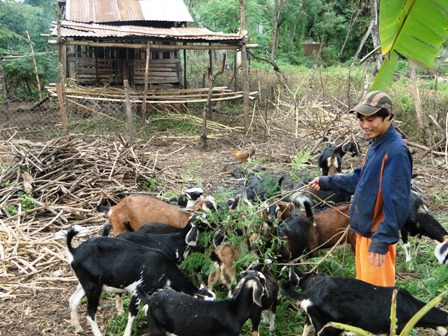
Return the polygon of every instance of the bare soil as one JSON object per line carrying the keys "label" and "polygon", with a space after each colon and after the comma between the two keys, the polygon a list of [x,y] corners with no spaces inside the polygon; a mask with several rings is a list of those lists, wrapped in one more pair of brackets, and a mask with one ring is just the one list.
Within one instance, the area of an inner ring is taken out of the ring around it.
{"label": "bare soil", "polygon": [[[300,148],[300,139],[287,138],[283,139],[278,138],[265,141],[256,135],[246,137],[241,134],[231,134],[221,138],[209,140],[207,149],[203,149],[200,141],[156,139],[151,146],[151,151],[159,153],[158,165],[177,171],[181,178],[190,167],[195,167],[191,184],[200,179],[206,193],[213,194],[218,187],[237,188],[242,185],[242,180],[231,175],[241,169],[241,164],[230,154],[229,147],[245,148],[256,147],[255,159],[261,159],[275,170],[289,170],[291,160]],[[0,293],[1,304],[0,335],[9,336],[19,335],[24,336],[51,335],[60,336],[60,335],[71,336],[75,334],[69,320],[68,298],[74,292],[77,282],[69,265],[61,262],[58,269],[53,269],[47,274],[39,275],[43,279],[37,282],[34,275],[25,275],[19,271],[0,277],[0,283],[19,279],[23,286],[2,300],[4,293]],[[447,168],[441,159],[439,164],[427,156],[422,159],[416,159],[423,154],[421,150],[415,149],[415,171],[419,174],[414,183],[423,191],[431,211],[436,215],[447,215],[446,208],[435,201],[435,196],[446,187],[448,181]],[[97,317],[100,328],[104,327],[104,322],[116,314],[112,297],[103,301],[103,308],[98,312]],[[0,162],[2,166],[12,157],[6,145],[0,142]],[[85,303],[80,308],[81,322],[85,330],[85,335],[90,335],[90,329],[84,317]],[[359,163],[360,158],[347,157],[344,167],[348,170]],[[147,328],[142,328],[137,335],[147,335]],[[310,164],[316,164],[315,155]]]}

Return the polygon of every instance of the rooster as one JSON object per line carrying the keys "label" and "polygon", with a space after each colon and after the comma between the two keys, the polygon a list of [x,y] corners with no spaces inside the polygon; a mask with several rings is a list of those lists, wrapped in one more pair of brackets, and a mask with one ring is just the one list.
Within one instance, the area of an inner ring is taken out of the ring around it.
{"label": "rooster", "polygon": [[249,157],[252,157],[255,153],[255,148],[253,148],[249,151],[239,151],[236,149],[232,147],[230,150],[233,156],[235,156],[241,163],[245,163]]}

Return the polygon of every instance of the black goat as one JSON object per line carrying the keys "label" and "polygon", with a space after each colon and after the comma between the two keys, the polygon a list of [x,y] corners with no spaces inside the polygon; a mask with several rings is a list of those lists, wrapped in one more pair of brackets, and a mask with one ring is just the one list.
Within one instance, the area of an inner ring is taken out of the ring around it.
{"label": "black goat", "polygon": [[[390,334],[390,318],[392,295],[395,289],[397,290],[396,300],[397,334],[401,332],[406,324],[426,303],[415,298],[406,289],[395,287],[387,287],[375,286],[357,279],[333,277],[311,273],[305,274],[296,268],[290,274],[290,283],[281,282],[281,288],[284,294],[299,302],[300,306],[306,313],[313,325],[316,333],[323,336],[330,335],[340,335],[343,330],[324,326],[331,321],[355,326],[374,334]],[[441,335],[446,336],[448,332],[448,313],[438,308],[432,308],[416,323],[415,327],[430,328],[434,329]],[[296,292],[292,285],[298,283],[301,288],[302,292]],[[295,276],[299,277],[294,280]]]}
{"label": "black goat", "polygon": [[411,189],[411,214],[405,223],[401,230],[401,238],[404,244],[406,256],[406,261],[411,261],[409,235],[418,237],[425,236],[442,243],[448,240],[448,232],[429,211],[422,198],[420,193],[413,187]]}
{"label": "black goat", "polygon": [[361,155],[358,144],[354,141],[349,141],[345,143],[338,146],[332,146],[328,147],[322,152],[318,158],[318,165],[321,169],[324,176],[331,175],[342,172],[342,158],[346,153],[351,152],[353,156]]}
{"label": "black goat", "polygon": [[260,306],[262,305],[261,301],[266,292],[265,277],[259,272],[250,272],[240,281],[239,285],[240,289],[233,297],[219,301],[205,301],[199,300],[191,296],[168,289],[159,290],[151,296],[146,293],[147,291],[137,287],[138,294],[142,301],[148,305],[147,318],[151,336],[165,336],[167,332],[173,333],[179,336],[236,336],[240,334],[243,325],[249,317],[251,307],[254,303]]}
{"label": "black goat", "polygon": [[230,207],[231,209],[235,209],[237,204],[241,201],[247,204],[251,204],[255,202],[261,202],[274,195],[280,192],[282,183],[284,176],[277,177],[266,174],[262,177],[257,175],[253,175],[248,178],[247,184],[244,190],[236,195],[233,203]]}
{"label": "black goat", "polygon": [[177,266],[166,254],[159,250],[146,247],[127,240],[108,237],[94,237],[84,242],[75,249],[70,242],[78,232],[77,228],[72,228],[67,233],[66,241],[68,258],[75,273],[83,289],[71,296],[69,301],[72,322],[77,332],[82,332],[77,309],[82,297],[87,296],[87,319],[95,336],[101,336],[95,317],[101,294],[104,289],[118,293],[127,291],[132,295],[129,307],[129,316],[124,336],[130,336],[133,322],[136,317],[139,303],[136,288],[138,284],[143,291],[151,293],[158,289],[168,286],[174,289],[191,295],[198,294],[204,294],[214,298],[214,294],[198,288]]}

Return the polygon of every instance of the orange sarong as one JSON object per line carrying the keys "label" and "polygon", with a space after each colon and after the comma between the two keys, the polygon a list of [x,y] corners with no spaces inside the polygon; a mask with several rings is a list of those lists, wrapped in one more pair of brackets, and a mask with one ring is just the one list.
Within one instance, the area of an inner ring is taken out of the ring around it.
{"label": "orange sarong", "polygon": [[395,268],[396,248],[396,244],[389,246],[389,250],[385,257],[385,261],[381,267],[379,268],[370,265],[368,249],[372,240],[356,233],[356,248],[355,255],[356,275],[356,279],[362,280],[377,286],[395,286]]}

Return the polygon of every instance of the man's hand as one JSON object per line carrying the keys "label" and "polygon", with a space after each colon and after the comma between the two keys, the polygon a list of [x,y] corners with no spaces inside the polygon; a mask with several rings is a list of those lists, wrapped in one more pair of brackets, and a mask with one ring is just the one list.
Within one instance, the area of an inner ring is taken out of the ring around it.
{"label": "man's hand", "polygon": [[320,191],[319,181],[319,177],[314,178],[312,181],[311,180],[308,184],[308,187],[317,191]]}
{"label": "man's hand", "polygon": [[385,255],[377,253],[371,252],[369,252],[369,257],[370,265],[375,267],[380,268],[384,262],[385,260]]}

